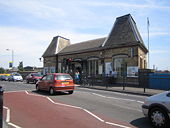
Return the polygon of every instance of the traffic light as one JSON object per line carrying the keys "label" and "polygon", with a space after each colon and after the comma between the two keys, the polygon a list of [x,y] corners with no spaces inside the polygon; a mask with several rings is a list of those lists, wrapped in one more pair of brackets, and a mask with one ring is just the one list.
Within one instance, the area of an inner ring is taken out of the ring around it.
{"label": "traffic light", "polygon": [[72,61],[71,57],[70,59],[69,57],[66,61],[66,65],[70,64]]}

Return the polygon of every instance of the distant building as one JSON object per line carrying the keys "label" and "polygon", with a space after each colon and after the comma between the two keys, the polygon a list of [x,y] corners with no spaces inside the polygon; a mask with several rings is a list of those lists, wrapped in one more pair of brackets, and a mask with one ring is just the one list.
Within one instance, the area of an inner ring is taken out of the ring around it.
{"label": "distant building", "polygon": [[[128,71],[127,69],[135,69],[134,71],[139,68],[140,69],[145,69],[147,66],[147,55],[146,57],[148,51],[137,28],[136,24],[134,20],[130,14],[128,14],[117,18],[112,29],[111,30],[110,34],[106,37],[86,41],[74,44],[71,44],[69,39],[59,36],[54,37],[52,41],[46,50],[43,55],[44,61],[44,73],[51,72],[65,72],[73,74],[78,70],[81,74],[85,74],[90,76],[95,75],[107,75],[114,71],[119,76],[121,76]],[[132,71],[134,70],[128,70],[133,73],[131,74],[137,74]]]}
{"label": "distant building", "polygon": [[24,71],[34,71],[34,67],[29,66],[25,66],[27,67],[24,67]]}

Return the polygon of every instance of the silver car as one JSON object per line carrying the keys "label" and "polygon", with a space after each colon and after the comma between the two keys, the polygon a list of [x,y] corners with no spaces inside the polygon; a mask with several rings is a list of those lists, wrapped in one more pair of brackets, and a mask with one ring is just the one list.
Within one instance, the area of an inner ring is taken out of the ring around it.
{"label": "silver car", "polygon": [[145,116],[149,118],[153,126],[159,128],[170,128],[170,91],[167,91],[165,92],[151,96],[151,97],[146,98],[144,104],[142,106],[142,110]]}
{"label": "silver car", "polygon": [[8,81],[21,81],[22,83],[23,79],[22,76],[18,73],[12,73],[8,79]]}

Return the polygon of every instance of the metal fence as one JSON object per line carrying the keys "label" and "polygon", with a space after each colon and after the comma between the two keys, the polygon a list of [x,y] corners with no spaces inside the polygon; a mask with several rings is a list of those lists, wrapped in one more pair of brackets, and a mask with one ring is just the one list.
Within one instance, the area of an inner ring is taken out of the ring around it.
{"label": "metal fence", "polygon": [[170,74],[151,73],[150,73],[140,73],[138,77],[133,77],[121,76],[117,77],[105,76],[100,75],[90,76],[85,76],[81,78],[81,83],[80,81],[81,86],[90,87],[100,86],[108,88],[111,87],[122,87],[123,90],[125,90],[127,86],[128,87],[143,88],[143,89],[145,93],[145,89],[157,89],[166,90],[170,90]]}
{"label": "metal fence", "polygon": [[[127,78],[125,77],[118,77],[108,76],[96,75],[94,76],[85,76],[81,78],[81,85],[84,86],[92,86],[90,87],[95,86],[105,86],[106,88],[111,87],[117,86],[121,86],[126,84],[129,85],[129,82],[127,82]],[[135,84],[137,84],[136,82]]]}

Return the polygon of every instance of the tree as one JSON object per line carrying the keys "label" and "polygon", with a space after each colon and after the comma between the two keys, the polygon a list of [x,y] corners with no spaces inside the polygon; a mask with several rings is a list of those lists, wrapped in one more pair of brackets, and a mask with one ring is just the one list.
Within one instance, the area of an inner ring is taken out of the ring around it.
{"label": "tree", "polygon": [[23,65],[23,61],[19,62],[18,70],[21,71],[23,71],[24,70]]}
{"label": "tree", "polygon": [[5,69],[1,67],[0,68],[0,73],[5,73]]}

